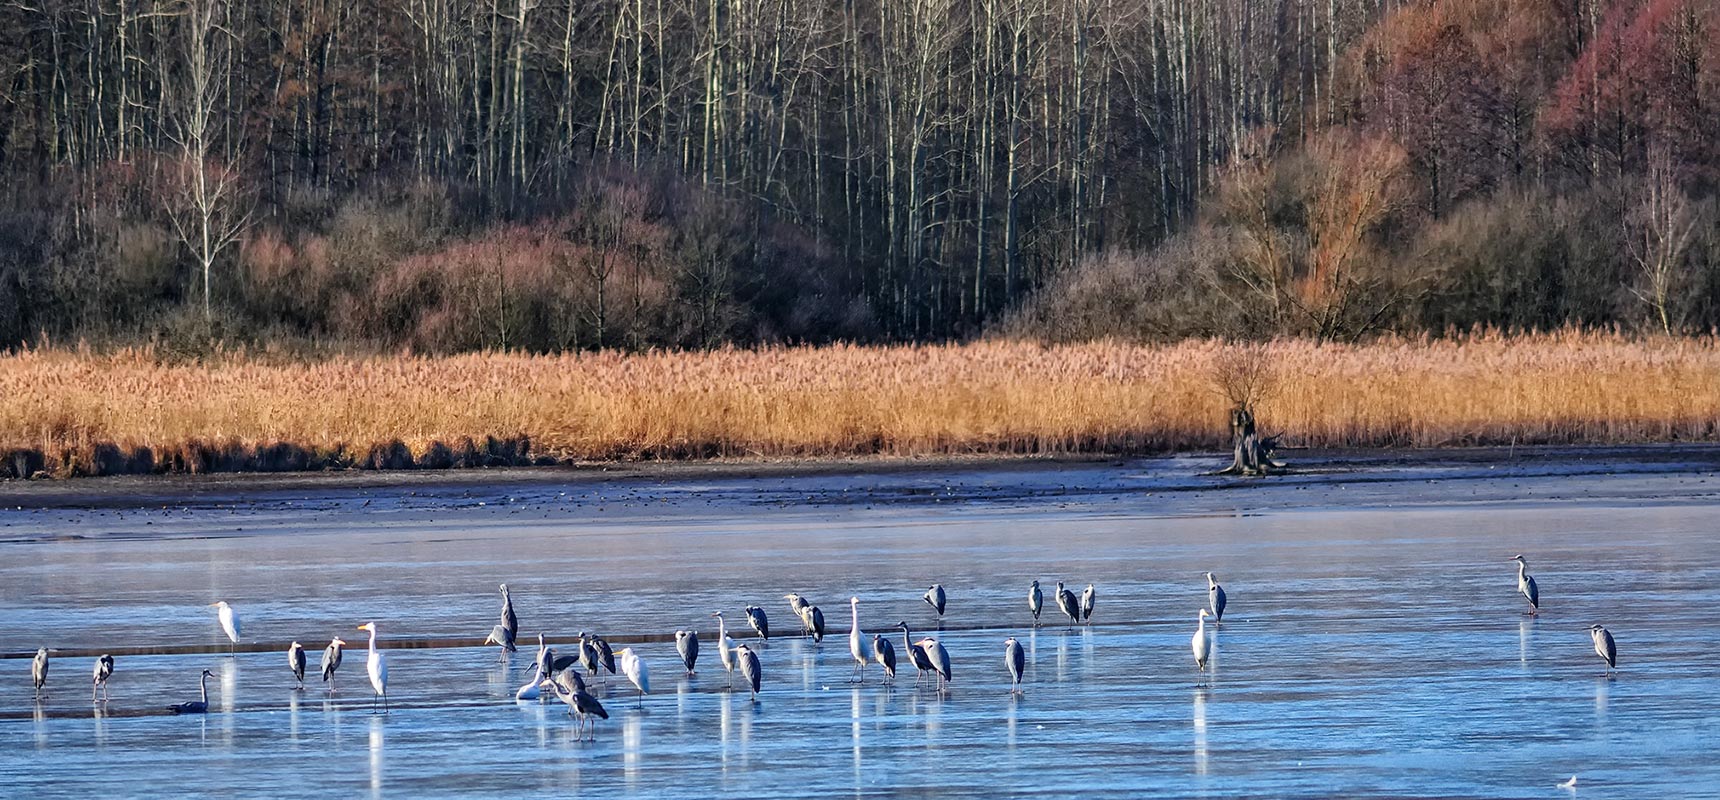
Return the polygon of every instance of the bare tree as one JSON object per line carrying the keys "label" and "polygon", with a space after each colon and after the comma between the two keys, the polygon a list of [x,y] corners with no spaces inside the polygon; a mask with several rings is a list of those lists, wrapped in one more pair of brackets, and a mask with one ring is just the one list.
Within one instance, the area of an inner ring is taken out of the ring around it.
{"label": "bare tree", "polygon": [[1669,335],[1682,325],[1685,289],[1690,279],[1686,259],[1701,213],[1678,185],[1669,154],[1661,147],[1651,157],[1649,170],[1636,209],[1627,219],[1629,254],[1638,274],[1630,292],[1644,304],[1663,333]]}
{"label": "bare tree", "polygon": [[189,0],[179,18],[183,63],[175,90],[171,138],[177,148],[167,167],[167,213],[177,235],[190,254],[201,276],[204,320],[212,319],[211,272],[222,253],[242,235],[250,220],[249,198],[234,158],[220,136],[229,75],[233,66],[234,49],[226,21],[227,8],[221,0]]}

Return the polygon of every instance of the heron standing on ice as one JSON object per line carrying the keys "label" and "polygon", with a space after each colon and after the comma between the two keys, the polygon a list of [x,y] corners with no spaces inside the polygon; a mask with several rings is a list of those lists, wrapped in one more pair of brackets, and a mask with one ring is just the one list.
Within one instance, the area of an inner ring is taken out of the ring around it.
{"label": "heron standing on ice", "polygon": [[1004,641],[1006,646],[1005,659],[1005,664],[1012,678],[1012,694],[1021,694],[1025,660],[1023,648],[1015,638],[1011,637]]}
{"label": "heron standing on ice", "polygon": [[1094,605],[1096,597],[1095,589],[1093,584],[1088,584],[1080,598],[1080,608],[1083,623],[1090,624],[1091,615],[1094,609]]}
{"label": "heron standing on ice", "polygon": [[1527,599],[1531,606],[1530,615],[1538,615],[1538,587],[1535,579],[1526,573],[1526,561],[1523,555],[1519,554],[1514,556],[1512,560],[1518,563],[1518,590]]}
{"label": "heron standing on ice", "polygon": [[700,642],[696,631],[686,630],[676,630],[675,639],[677,651],[681,658],[688,676],[695,675],[695,665],[700,651]]}
{"label": "heron standing on ice", "polygon": [[346,643],[338,637],[334,637],[324,651],[321,662],[321,672],[322,678],[327,685],[327,691],[332,694],[335,690],[333,678],[343,660],[343,648]]}
{"label": "heron standing on ice", "polygon": [[96,661],[93,672],[92,702],[95,698],[97,690],[99,690],[103,701],[107,701],[107,683],[114,670],[114,658],[109,654],[102,654]]}
{"label": "heron standing on ice", "polygon": [[741,644],[736,647],[736,656],[743,679],[750,687],[753,702],[757,701],[761,683],[762,675],[758,656],[745,644]]}
{"label": "heron standing on ice", "polygon": [[289,647],[288,654],[288,663],[298,684],[294,690],[303,690],[306,667],[306,654],[301,644],[297,641],[292,641]]}
{"label": "heron standing on ice", "polygon": [[1065,587],[1064,583],[1059,581],[1054,592],[1054,596],[1060,609],[1070,620],[1070,628],[1080,621],[1080,610],[1079,603],[1075,594]]}
{"label": "heron standing on ice", "polygon": [[947,597],[944,587],[940,584],[933,584],[922,597],[935,611],[941,624],[945,612]]}
{"label": "heron standing on ice", "polygon": [[1599,624],[1591,626],[1590,633],[1596,654],[1606,662],[1608,676],[1616,667],[1616,643],[1608,630]]}
{"label": "heron standing on ice", "polygon": [[37,700],[45,694],[45,684],[47,679],[49,664],[49,656],[47,648],[41,646],[36,653],[32,662],[32,676]]}
{"label": "heron standing on ice", "polygon": [[1029,609],[1032,614],[1034,627],[1038,627],[1040,623],[1040,617],[1043,607],[1043,594],[1038,580],[1033,580],[1030,585],[1027,599]]}
{"label": "heron standing on ice", "polygon": [[1215,625],[1221,623],[1227,599],[1224,589],[1216,581],[1213,572],[1207,572],[1206,576],[1209,583],[1209,605]]}

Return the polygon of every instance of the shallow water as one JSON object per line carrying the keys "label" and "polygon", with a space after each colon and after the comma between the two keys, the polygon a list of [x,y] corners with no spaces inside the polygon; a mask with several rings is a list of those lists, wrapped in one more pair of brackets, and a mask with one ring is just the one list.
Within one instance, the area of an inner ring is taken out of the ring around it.
{"label": "shallow water", "polygon": [[[1464,796],[1564,797],[1555,784],[1577,773],[1582,796],[1701,795],[1719,783],[1720,549],[1713,532],[1720,480],[1700,466],[1679,466],[1344,473],[1244,484],[1189,478],[1191,461],[1171,460],[1062,469],[706,480],[695,486],[650,480],[560,485],[553,476],[526,483],[186,492],[176,483],[146,501],[31,507],[28,495],[0,516],[0,654],[26,656],[42,643],[56,648],[47,700],[32,703],[28,658],[0,658],[0,785],[9,796],[178,791],[212,794],[510,793],[543,789],[658,795]],[[524,639],[592,630],[635,646],[652,668],[652,693],[639,709],[623,680],[595,688],[612,714],[582,743],[560,703],[514,703],[535,643],[503,665],[491,648],[441,646],[484,635],[496,617],[499,581],[513,586]],[[849,685],[847,597],[859,595],[862,627],[939,627],[919,593],[936,580],[950,592],[943,632],[956,679],[947,693],[916,689],[906,656],[895,688]],[[766,684],[759,702],[724,691],[710,611],[741,625],[749,602],[770,612],[774,637],[761,651]],[[1210,686],[1198,687],[1188,646],[1210,568],[1230,593]],[[317,652],[336,633],[352,643],[332,700],[319,685],[295,693],[282,650],[294,638]],[[439,646],[389,650],[391,713],[370,714],[360,621],[380,624],[384,643]],[[1095,626],[1066,632],[1048,595],[1058,579],[1099,590]],[[798,590],[823,608],[832,634],[818,647],[800,638],[782,593]],[[207,603],[218,598],[240,608],[250,653],[188,652],[226,648]],[[705,643],[698,676],[685,679],[665,633],[696,626]],[[1525,616],[1510,555],[1526,553],[1546,606],[1539,619]],[[107,704],[89,701],[90,650],[120,652]],[[211,714],[181,719],[154,712],[197,695],[196,671],[211,668]],[[1026,694],[1010,696],[1001,640],[1013,634],[1028,650]],[[1622,672],[1607,679],[1586,633],[1598,621],[1617,636]],[[1023,596],[1034,577],[1048,593],[1044,628],[1032,629]]]}

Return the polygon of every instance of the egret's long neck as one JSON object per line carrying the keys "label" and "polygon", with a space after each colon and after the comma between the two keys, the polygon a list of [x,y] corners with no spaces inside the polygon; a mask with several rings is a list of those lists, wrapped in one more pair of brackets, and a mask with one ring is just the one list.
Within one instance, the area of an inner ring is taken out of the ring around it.
{"label": "egret's long neck", "polygon": [[376,638],[377,634],[375,629],[373,626],[369,631],[369,636],[368,645],[369,651],[374,653],[376,650]]}
{"label": "egret's long neck", "polygon": [[719,642],[726,639],[726,627],[724,619],[720,616],[717,617],[719,624]]}
{"label": "egret's long neck", "polygon": [[851,627],[851,631],[858,635],[859,630],[857,604],[851,604],[851,618],[852,622]]}

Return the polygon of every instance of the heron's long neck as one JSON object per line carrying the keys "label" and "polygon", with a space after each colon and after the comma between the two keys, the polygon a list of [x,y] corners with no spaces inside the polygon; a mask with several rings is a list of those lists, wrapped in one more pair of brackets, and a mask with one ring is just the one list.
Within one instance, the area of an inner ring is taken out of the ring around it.
{"label": "heron's long neck", "polygon": [[207,706],[207,676],[200,676],[200,693],[202,702]]}
{"label": "heron's long neck", "polygon": [[1519,580],[1522,581],[1526,576],[1526,561],[1518,561],[1519,569]]}
{"label": "heron's long neck", "polygon": [[373,653],[376,651],[376,639],[377,633],[373,627],[369,632],[369,636],[368,647],[370,652]]}
{"label": "heron's long neck", "polygon": [[851,618],[852,622],[851,627],[851,631],[858,635],[860,629],[858,621],[858,616],[857,605],[851,603]]}
{"label": "heron's long neck", "polygon": [[718,619],[719,625],[719,642],[727,638],[726,631],[726,626],[723,618],[719,615]]}

